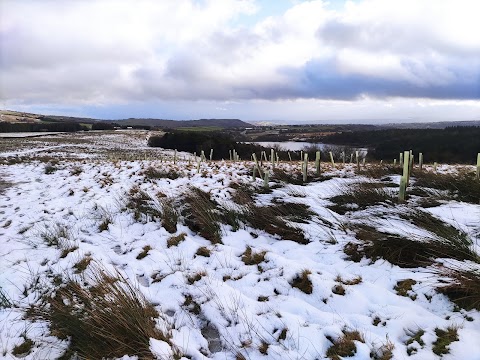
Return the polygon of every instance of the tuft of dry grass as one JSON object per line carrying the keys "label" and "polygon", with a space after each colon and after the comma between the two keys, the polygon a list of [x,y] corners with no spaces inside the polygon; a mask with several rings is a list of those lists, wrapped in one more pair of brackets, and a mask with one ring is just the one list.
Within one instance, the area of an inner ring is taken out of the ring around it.
{"label": "tuft of dry grass", "polygon": [[333,360],[341,360],[342,357],[351,357],[355,355],[357,349],[354,341],[365,342],[363,336],[357,331],[350,331],[344,330],[342,336],[335,340],[329,339],[333,344],[327,350],[326,356]]}
{"label": "tuft of dry grass", "polygon": [[24,357],[30,353],[35,343],[30,339],[26,337],[25,337],[23,342],[20,344],[15,346],[12,350],[12,355],[16,356],[17,357]]}
{"label": "tuft of dry grass", "polygon": [[309,242],[305,237],[303,231],[300,229],[289,225],[288,222],[298,222],[305,223],[310,219],[313,214],[306,205],[300,204],[291,203],[287,204],[276,204],[269,206],[264,206],[260,207],[253,205],[247,206],[244,215],[245,221],[252,227],[258,229],[263,230],[272,235],[277,235],[286,240],[290,240],[302,244],[308,244]]}
{"label": "tuft of dry grass", "polygon": [[198,256],[209,257],[211,256],[211,250],[210,250],[206,247],[199,247],[196,252],[197,257]]}
{"label": "tuft of dry grass", "polygon": [[217,204],[213,201],[211,199],[209,194],[195,187],[190,187],[188,192],[186,193],[185,200],[186,206],[182,213],[184,216],[186,225],[193,231],[197,232],[206,239],[211,241],[213,243],[221,243],[221,232],[219,223],[221,219],[218,211],[216,208]]}
{"label": "tuft of dry grass", "polygon": [[445,174],[436,173],[429,171],[414,171],[413,175],[415,178],[415,186],[430,188],[447,192],[450,198],[474,204],[480,204],[480,183],[475,178],[475,174],[471,173]]}
{"label": "tuft of dry grass", "polygon": [[405,297],[409,297],[413,300],[415,300],[417,296],[416,294],[409,294],[412,290],[413,285],[417,284],[417,281],[416,281],[412,279],[406,279],[398,281],[394,288],[395,292],[396,291],[397,295]]}
{"label": "tuft of dry grass", "polygon": [[142,252],[139,253],[136,258],[138,260],[140,260],[148,256],[149,251],[153,248],[149,245],[147,245],[142,248]]}
{"label": "tuft of dry grass", "polygon": [[447,277],[450,279],[448,282],[437,287],[437,291],[445,295],[457,305],[468,310],[475,309],[480,310],[480,268],[473,265],[452,268],[450,267],[437,267],[436,272],[443,277]]}
{"label": "tuft of dry grass", "polygon": [[177,179],[180,175],[175,171],[172,169],[167,170],[169,171],[156,169],[153,167],[149,167],[142,173],[146,179],[158,179],[165,178],[173,180]]}
{"label": "tuft of dry grass", "polygon": [[335,196],[330,199],[335,204],[328,207],[330,209],[342,215],[349,211],[356,210],[363,210],[370,206],[379,205],[393,205],[395,200],[393,196],[387,191],[384,184],[378,183],[359,183],[351,185],[342,192],[342,194]]}
{"label": "tuft of dry grass", "polygon": [[301,291],[307,294],[312,294],[313,290],[313,284],[309,278],[311,271],[307,269],[304,269],[301,273],[296,276],[290,283],[291,286],[297,288]]}
{"label": "tuft of dry grass", "polygon": [[242,256],[242,260],[245,264],[246,265],[257,265],[261,263],[266,260],[265,259],[266,251],[265,251],[254,253],[249,245],[246,249]]}
{"label": "tuft of dry grass", "polygon": [[96,267],[86,279],[88,284],[71,279],[57,288],[53,294],[43,296],[41,304],[29,310],[28,317],[47,322],[51,335],[63,339],[69,339],[68,349],[60,359],[69,359],[75,354],[79,357],[89,359],[118,358],[125,355],[136,356],[143,359],[153,359],[149,346],[150,337],[170,343],[170,335],[157,329],[155,318],[159,317],[159,313],[145,298],[141,292],[118,273],[110,273],[103,269]]}
{"label": "tuft of dry grass", "polygon": [[184,241],[187,234],[185,233],[181,233],[175,236],[171,236],[168,240],[167,238],[167,247],[169,248],[173,246],[177,246],[183,241]]}

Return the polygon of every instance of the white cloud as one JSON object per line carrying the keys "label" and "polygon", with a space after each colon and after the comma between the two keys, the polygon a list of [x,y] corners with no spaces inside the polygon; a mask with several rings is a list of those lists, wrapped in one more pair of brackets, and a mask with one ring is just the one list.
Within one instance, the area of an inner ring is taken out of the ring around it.
{"label": "white cloud", "polygon": [[[6,104],[33,104],[106,105],[164,101],[213,101],[218,103],[210,109],[223,108],[221,101],[248,101],[262,98],[274,107],[288,99],[283,109],[299,108],[303,101],[346,100],[366,104],[358,99],[377,97],[389,101],[396,97],[431,99],[469,99],[477,102],[480,98],[480,23],[476,18],[480,10],[480,3],[475,0],[365,0],[347,3],[343,9],[332,10],[321,0],[296,2],[283,14],[262,19],[253,26],[242,26],[239,18],[255,14],[259,7],[254,0],[187,0],[165,1],[141,0],[87,0],[77,1],[29,0],[20,1],[3,0],[1,4],[0,33],[0,96]],[[324,107],[313,106],[311,111],[326,111]],[[227,111],[238,111],[238,106],[229,107]],[[333,110],[338,108],[331,102],[326,102]],[[264,112],[265,106],[253,106]]]}

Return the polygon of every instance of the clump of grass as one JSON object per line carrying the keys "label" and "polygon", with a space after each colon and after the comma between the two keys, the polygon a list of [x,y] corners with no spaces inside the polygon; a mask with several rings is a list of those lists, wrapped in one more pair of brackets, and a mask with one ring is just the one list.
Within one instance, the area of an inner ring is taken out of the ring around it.
{"label": "clump of grass", "polygon": [[427,243],[418,241],[411,240],[401,236],[382,232],[373,227],[360,225],[353,228],[356,234],[357,239],[362,243],[355,243],[351,242],[346,244],[344,250],[350,260],[359,262],[364,256],[374,261],[380,259],[384,259],[395,265],[402,267],[409,268],[424,266],[432,264],[430,249]]}
{"label": "clump of grass", "polygon": [[196,252],[197,257],[198,256],[209,257],[211,256],[211,251],[206,247],[199,247]]}
{"label": "clump of grass", "polygon": [[156,169],[153,167],[148,167],[143,173],[144,177],[150,179],[156,179],[167,178],[173,180],[177,179],[179,176],[178,172],[177,172],[172,169],[167,170],[169,171]]}
{"label": "clump of grass", "polygon": [[136,356],[140,358],[149,359],[153,358],[149,348],[150,337],[170,343],[170,335],[160,331],[156,328],[155,318],[159,317],[159,313],[145,298],[142,293],[118,273],[113,274],[103,269],[96,268],[86,280],[88,284],[74,280],[70,280],[56,289],[53,295],[44,296],[41,304],[31,309],[28,315],[35,320],[47,321],[50,334],[61,339],[69,339],[68,349],[60,359],[69,359],[75,354],[79,357],[88,359],[119,358],[125,355]]}
{"label": "clump of grass", "polygon": [[303,174],[299,171],[295,171],[287,172],[283,169],[275,168],[274,170],[273,168],[273,173],[272,180],[275,180],[290,184],[297,185],[302,185],[304,184],[303,179]]}
{"label": "clump of grass", "polygon": [[174,205],[174,199],[166,197],[160,200],[162,216],[162,220],[161,221],[162,225],[168,232],[172,234],[177,231],[177,224],[179,215]]}
{"label": "clump of grass", "polygon": [[309,278],[311,271],[307,269],[304,269],[301,273],[296,276],[290,283],[291,286],[297,288],[301,291],[307,294],[312,294],[313,290],[313,284]]}
{"label": "clump of grass", "polygon": [[415,280],[411,279],[406,279],[398,281],[394,288],[395,292],[396,291],[397,295],[405,297],[409,297],[413,300],[415,300],[417,296],[416,294],[410,294],[408,293],[412,291],[412,286],[416,284],[417,283]]}
{"label": "clump of grass", "polygon": [[352,184],[339,195],[335,196],[330,199],[335,204],[329,207],[330,209],[340,214],[344,214],[349,211],[356,210],[363,210],[370,206],[379,205],[394,205],[394,198],[385,189],[385,185],[380,183],[360,183],[356,184]]}
{"label": "clump of grass", "polygon": [[266,251],[265,251],[254,253],[249,245],[246,249],[242,256],[242,260],[245,264],[246,265],[257,265],[261,263],[266,260],[265,259]]}
{"label": "clump of grass", "polygon": [[263,341],[262,340],[261,344],[258,349],[261,354],[265,355],[269,354],[268,353],[269,344],[267,342]]}
{"label": "clump of grass", "polygon": [[20,344],[15,346],[12,350],[12,355],[19,357],[23,357],[29,354],[31,351],[34,345],[33,341],[27,337],[25,337],[23,342]]}
{"label": "clump of grass", "polygon": [[5,308],[10,308],[12,305],[11,301],[8,298],[6,294],[0,286],[0,309]]}
{"label": "clump of grass", "polygon": [[204,271],[200,271],[193,274],[187,276],[186,278],[189,285],[193,285],[196,282],[202,279],[202,277],[206,276],[208,274]]}
{"label": "clump of grass", "polygon": [[411,210],[406,213],[401,214],[401,218],[407,220],[411,223],[435,235],[435,239],[426,239],[431,249],[431,255],[437,257],[446,257],[456,259],[460,261],[465,260],[470,260],[476,262],[480,262],[480,257],[473,249],[473,241],[465,232],[458,229],[453,226],[446,223],[425,211],[419,210]]}
{"label": "clump of grass", "polygon": [[93,260],[91,256],[89,255],[87,255],[84,257],[76,263],[74,264],[73,268],[75,269],[75,273],[78,274],[79,274],[85,271],[92,261]]}
{"label": "clump of grass", "polygon": [[457,305],[468,310],[475,309],[480,310],[480,269],[474,265],[472,264],[456,268],[438,267],[435,271],[444,277],[448,277],[450,280],[444,285],[437,287],[437,291],[445,295]]}
{"label": "clump of grass", "polygon": [[365,167],[361,169],[360,173],[368,177],[376,179],[381,179],[387,176],[396,174],[397,175],[402,175],[402,169],[400,166],[396,166],[385,164],[372,164]]}
{"label": "clump of grass", "polygon": [[455,341],[459,341],[457,328],[452,326],[445,330],[438,328],[435,329],[435,333],[438,339],[433,343],[432,350],[435,354],[441,356],[450,352],[449,345]]}
{"label": "clump of grass", "polygon": [[196,315],[199,315],[201,312],[201,306],[193,299],[192,295],[188,294],[186,296],[185,294],[185,299],[183,305],[185,307],[191,312]]}
{"label": "clump of grass", "polygon": [[[351,228],[355,231],[357,239],[363,243],[356,243],[350,242],[344,247],[344,251],[352,261],[360,261],[364,256],[375,261],[379,259],[384,259],[397,266],[408,268],[432,265],[435,259],[448,257],[460,260],[478,258],[472,250],[468,249],[465,242],[460,237],[458,241],[453,238],[433,239],[424,239],[421,241],[412,240],[399,235],[382,232],[373,227],[361,225],[356,225]],[[457,250],[457,244],[461,245]]]}
{"label": "clump of grass", "polygon": [[80,175],[83,171],[82,167],[80,166],[75,166],[71,169],[70,174],[70,175],[75,176],[76,176]]}
{"label": "clump of grass", "polygon": [[341,357],[350,357],[354,356],[357,350],[354,341],[365,342],[363,336],[357,331],[348,331],[344,330],[342,336],[335,340],[328,338],[332,342],[332,346],[327,349],[326,356],[333,360],[341,360]]}
{"label": "clump of grass", "polygon": [[311,217],[313,213],[308,209],[307,205],[290,203],[291,204],[276,204],[269,206],[264,206],[260,207],[253,205],[247,206],[246,210],[244,214],[245,220],[251,227],[263,230],[272,235],[277,235],[284,239],[293,241],[302,244],[308,244],[309,242],[305,237],[302,230],[288,224],[287,221],[294,222],[299,222],[306,223]]}
{"label": "clump of grass", "polygon": [[383,344],[379,347],[372,350],[370,354],[370,358],[374,360],[389,360],[393,359],[393,350],[395,346],[391,341],[387,340],[387,342]]}
{"label": "clump of grass", "polygon": [[148,256],[149,251],[153,248],[149,245],[147,245],[142,248],[142,252],[139,253],[136,258],[138,260],[140,260]]}
{"label": "clump of grass", "polygon": [[218,211],[216,208],[216,203],[212,201],[209,194],[195,187],[190,187],[185,197],[186,206],[182,214],[184,215],[186,225],[193,231],[197,232],[206,239],[211,241],[213,243],[221,243],[221,232],[219,223],[221,219]]}
{"label": "clump of grass", "polygon": [[49,164],[46,164],[44,170],[45,174],[51,174],[58,170],[58,168],[51,163],[47,163]]}
{"label": "clump of grass", "polygon": [[332,292],[337,295],[344,296],[346,292],[346,291],[343,285],[341,284],[337,284],[332,288]]}
{"label": "clump of grass", "polygon": [[175,236],[171,236],[167,241],[167,247],[178,246],[181,242],[185,240],[187,234],[185,233],[181,233]]}
{"label": "clump of grass", "polygon": [[244,184],[240,184],[234,183],[230,185],[235,191],[232,196],[232,200],[237,204],[239,205],[243,205],[252,204],[254,201],[254,190],[251,186]]}
{"label": "clump of grass", "polygon": [[409,356],[417,352],[419,350],[412,344],[416,343],[421,347],[423,348],[425,344],[423,340],[422,341],[422,337],[425,333],[425,331],[421,329],[417,330],[418,331],[407,330],[407,334],[410,338],[404,343],[407,347],[407,353]]}
{"label": "clump of grass", "polygon": [[462,201],[474,204],[480,204],[480,183],[475,179],[475,175],[472,173],[448,174],[443,174],[426,171],[422,172],[414,172],[415,179],[415,186],[431,188],[447,192],[451,198]]}
{"label": "clump of grass", "polygon": [[155,205],[153,200],[151,196],[136,186],[135,186],[130,189],[127,200],[126,205],[127,209],[133,210],[134,215],[134,219],[138,221],[142,219],[146,221],[150,219],[154,220],[157,219],[161,219],[161,212],[158,206]]}

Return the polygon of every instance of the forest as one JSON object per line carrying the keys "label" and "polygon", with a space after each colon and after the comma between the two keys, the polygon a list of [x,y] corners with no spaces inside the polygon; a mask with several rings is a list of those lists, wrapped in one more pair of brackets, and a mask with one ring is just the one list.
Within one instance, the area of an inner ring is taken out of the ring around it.
{"label": "forest", "polygon": [[367,131],[345,132],[333,134],[322,139],[325,143],[347,145],[358,147],[369,147],[369,155],[377,160],[386,160],[398,158],[400,152],[407,150],[411,150],[415,153],[423,153],[425,162],[462,163],[471,164],[475,162],[477,153],[480,153],[480,127],[448,127],[444,129],[394,129]]}

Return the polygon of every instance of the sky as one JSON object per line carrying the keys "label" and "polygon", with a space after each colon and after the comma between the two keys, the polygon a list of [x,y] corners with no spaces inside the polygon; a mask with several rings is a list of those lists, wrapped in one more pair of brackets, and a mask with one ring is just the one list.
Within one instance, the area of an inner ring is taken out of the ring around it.
{"label": "sky", "polygon": [[284,121],[288,123],[370,123],[480,120],[480,1],[473,0],[131,0],[0,0],[0,108],[28,112],[112,119],[143,117],[170,119],[237,118],[247,121]]}

